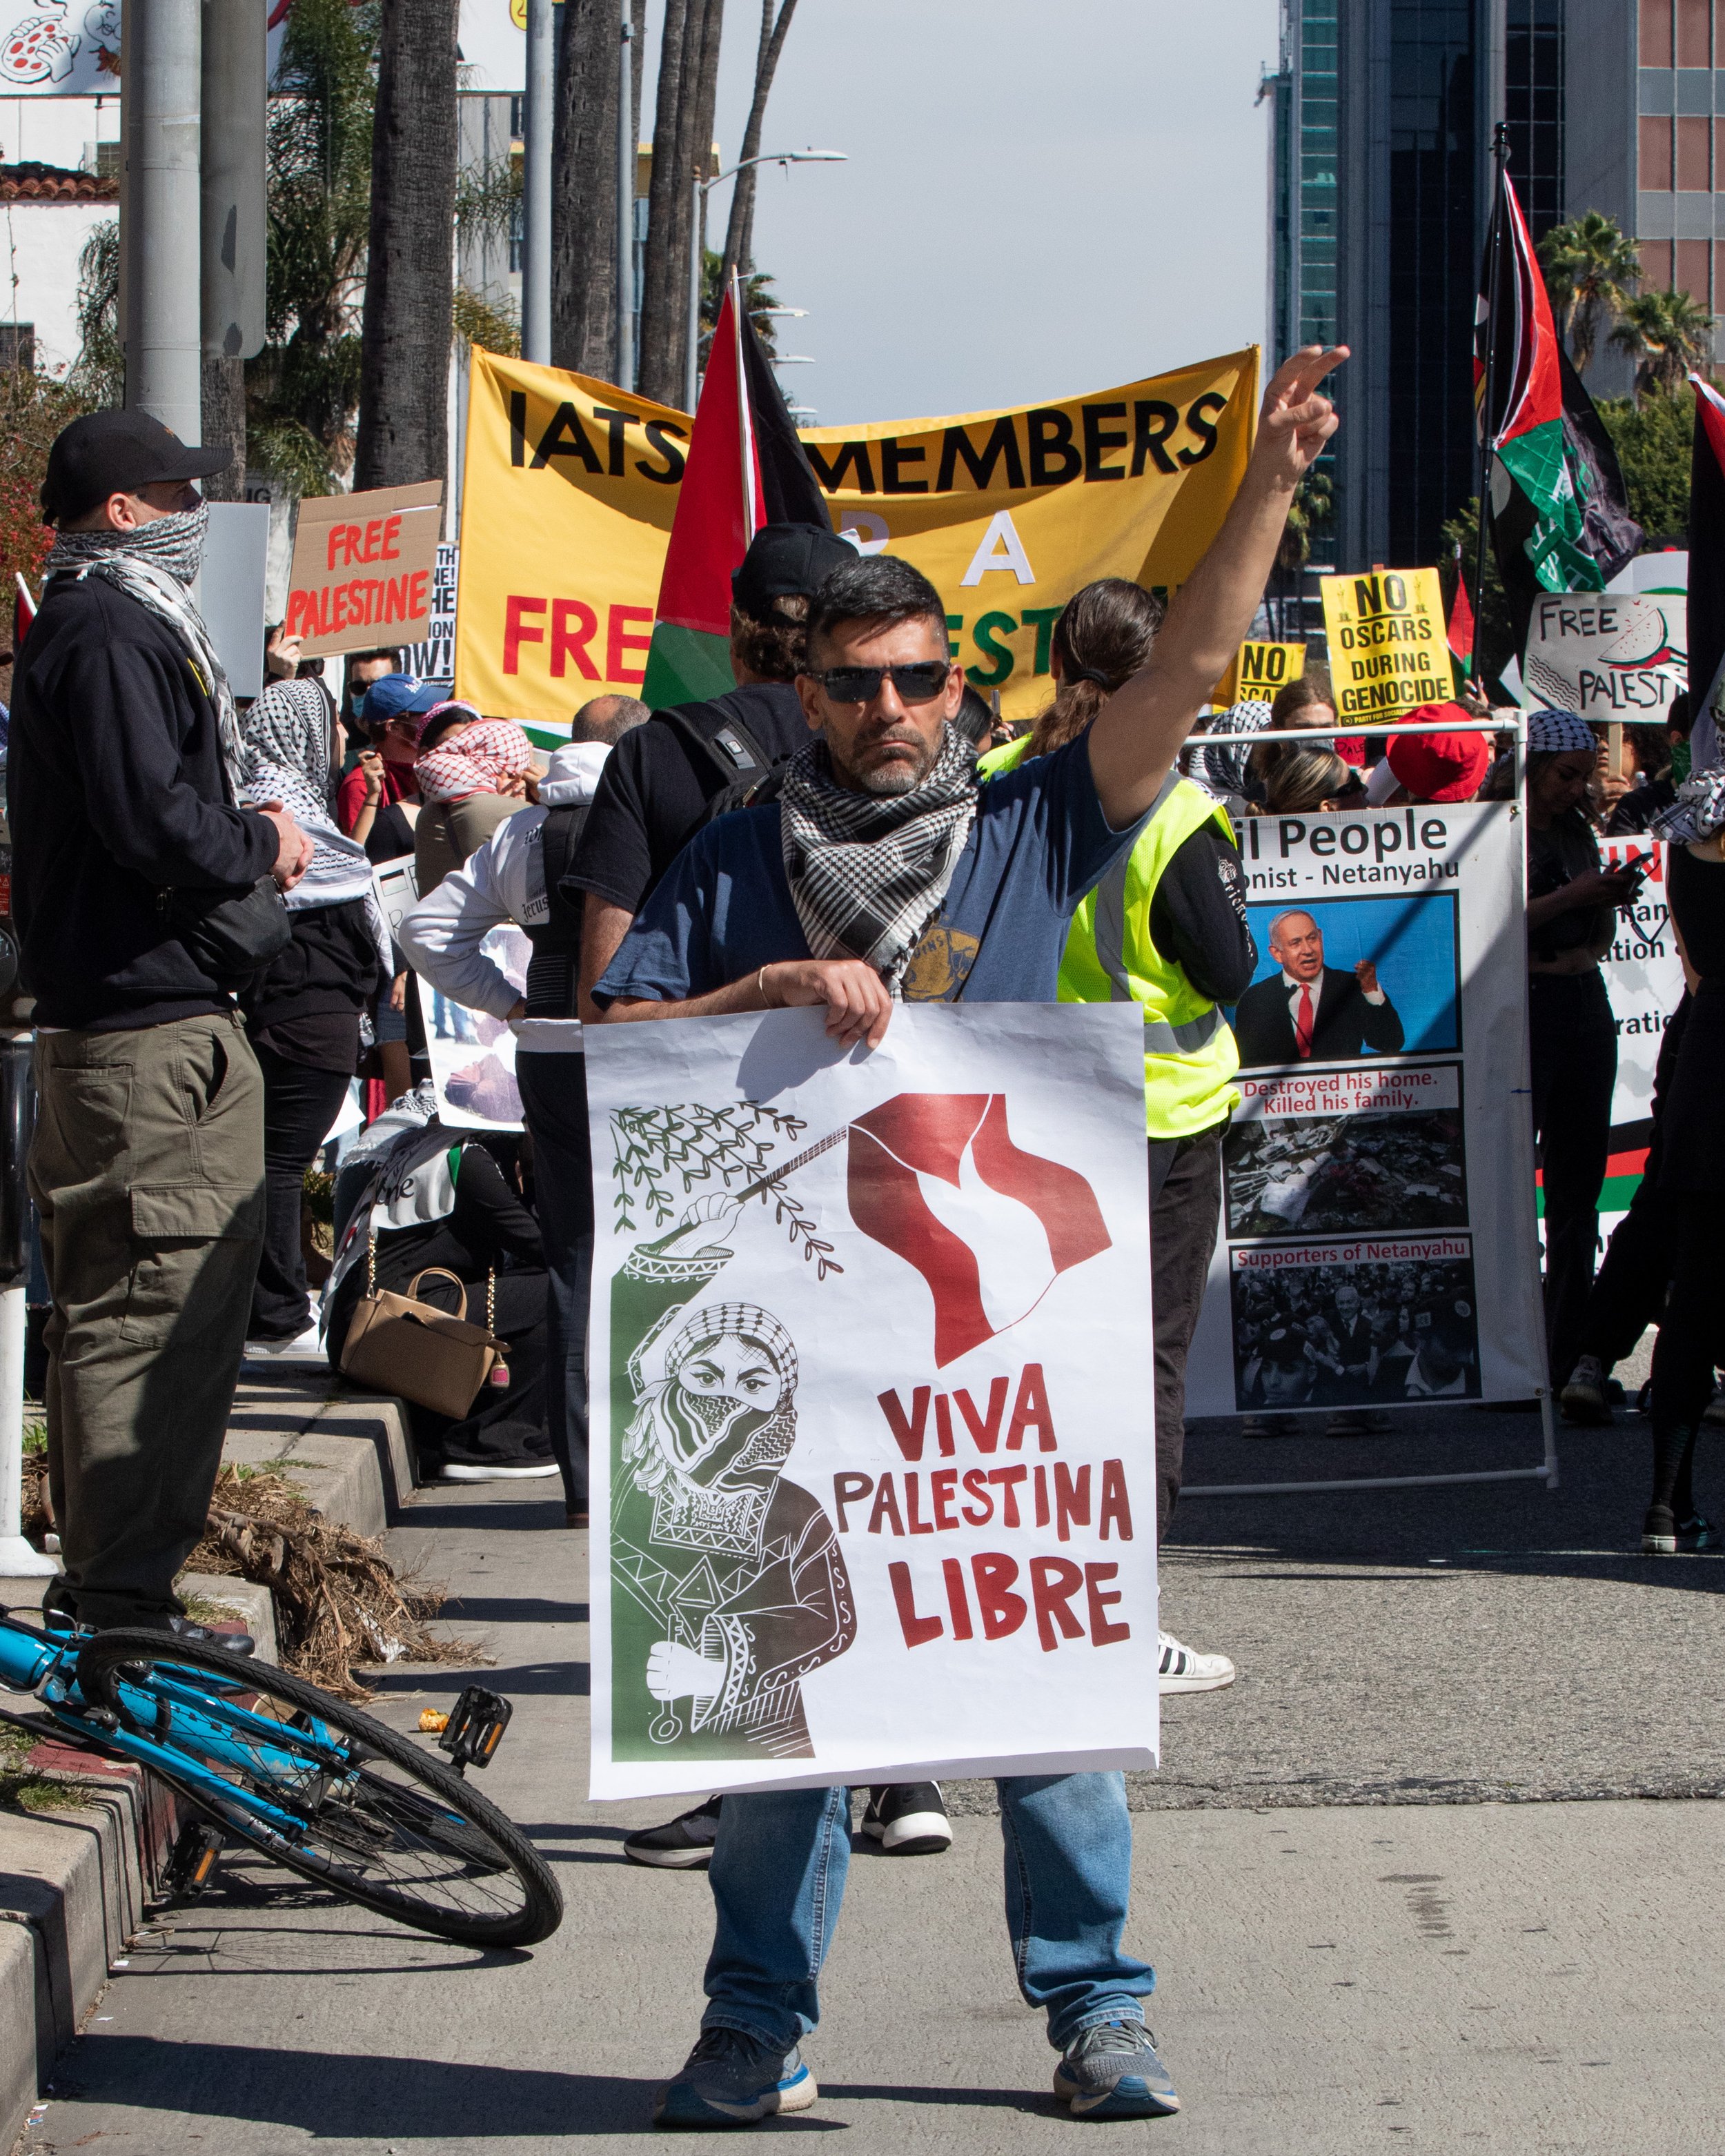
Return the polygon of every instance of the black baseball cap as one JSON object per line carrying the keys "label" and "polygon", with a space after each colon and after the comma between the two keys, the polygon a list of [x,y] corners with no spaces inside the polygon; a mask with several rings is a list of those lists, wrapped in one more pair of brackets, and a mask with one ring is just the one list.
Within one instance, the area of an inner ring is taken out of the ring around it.
{"label": "black baseball cap", "polygon": [[134,493],[146,485],[208,478],[226,469],[234,459],[231,449],[186,444],[157,418],[139,408],[109,408],[86,414],[64,428],[51,446],[40,495],[44,523],[75,521],[116,491]]}
{"label": "black baseball cap", "polygon": [[752,620],[764,622],[771,617],[775,599],[793,596],[810,598],[833,568],[856,558],[856,550],[850,542],[819,526],[778,523],[764,526],[757,532],[742,562],[732,575],[732,598],[738,610]]}

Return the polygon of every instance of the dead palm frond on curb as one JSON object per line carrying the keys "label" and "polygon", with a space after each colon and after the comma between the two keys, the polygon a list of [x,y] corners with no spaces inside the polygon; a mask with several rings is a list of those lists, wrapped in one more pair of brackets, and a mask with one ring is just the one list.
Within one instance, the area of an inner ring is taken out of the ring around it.
{"label": "dead palm frond on curb", "polygon": [[342,1698],[363,1703],[373,1695],[354,1675],[355,1666],[396,1661],[475,1664],[488,1659],[470,1643],[437,1637],[427,1628],[447,1598],[443,1586],[395,1573],[378,1538],[366,1537],[314,1513],[285,1476],[223,1469],[218,1481],[205,1535],[187,1561],[187,1570],[244,1578],[269,1589],[274,1599],[282,1666]]}

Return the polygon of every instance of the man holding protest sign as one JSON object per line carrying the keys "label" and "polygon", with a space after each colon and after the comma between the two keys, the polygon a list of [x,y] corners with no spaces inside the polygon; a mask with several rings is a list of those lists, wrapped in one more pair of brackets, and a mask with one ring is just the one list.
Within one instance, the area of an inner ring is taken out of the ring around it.
{"label": "man holding protest sign", "polygon": [[[1220,533],[1174,600],[1147,664],[1112,696],[1086,733],[1056,753],[979,784],[968,748],[952,731],[964,678],[949,658],[943,601],[919,572],[886,555],[837,568],[816,594],[798,692],[813,740],[793,758],[779,801],[711,824],[670,865],[593,993],[613,1021],[824,1006],[828,1033],[845,1045],[880,1044],[897,999],[1052,1002],[1070,916],[1086,892],[1131,849],[1197,712],[1245,635],[1279,545],[1295,489],[1337,424],[1316,386],[1346,353],[1309,347],[1286,363],[1268,388],[1257,444]],[[665,2125],[721,2128],[810,2106],[818,2092],[797,2046],[819,2018],[815,1983],[842,1890],[848,1848],[846,1793],[818,1789],[748,1794],[726,1803],[711,1868],[718,1919],[702,2035],[658,2112]],[[1131,1834],[1119,1776],[1075,1774],[1001,1780],[1015,1959],[1026,2001],[1048,2010],[1050,2039],[1063,2054],[1055,2091],[1078,2117],[1166,2115],[1179,2101],[1141,2015],[1154,1974],[1122,1951]]]}

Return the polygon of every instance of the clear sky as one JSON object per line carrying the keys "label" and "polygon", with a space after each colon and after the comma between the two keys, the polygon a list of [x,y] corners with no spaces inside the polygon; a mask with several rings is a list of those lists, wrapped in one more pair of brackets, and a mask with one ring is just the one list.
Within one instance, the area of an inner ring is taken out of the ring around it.
{"label": "clear sky", "polygon": [[[1254,108],[1261,65],[1276,59],[1276,0],[799,0],[768,109],[762,148],[816,146],[847,151],[848,164],[762,170],[755,232],[755,257],[808,320],[780,323],[782,351],[811,354],[816,364],[784,368],[780,379],[822,425],[984,408],[1101,388],[1264,338],[1268,105]],[[726,164],[735,160],[746,117],[760,16],[757,0],[728,0],[716,132]],[[643,134],[649,133],[660,9],[650,13]],[[730,184],[713,195],[711,244],[721,240]]]}

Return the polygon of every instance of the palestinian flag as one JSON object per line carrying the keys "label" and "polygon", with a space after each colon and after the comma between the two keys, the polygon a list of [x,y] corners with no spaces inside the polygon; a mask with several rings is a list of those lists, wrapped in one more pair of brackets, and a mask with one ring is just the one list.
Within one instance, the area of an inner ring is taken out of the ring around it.
{"label": "palestinian flag", "polygon": [[641,696],[655,711],[726,694],[736,686],[729,657],[731,580],[756,531],[768,523],[811,524],[832,531],[825,501],[797,434],[765,349],[732,285],[712,336],[665,561]]}
{"label": "palestinian flag", "polygon": [[1109,1248],[1111,1240],[1091,1185],[1081,1173],[1060,1163],[1020,1150],[1009,1135],[1004,1095],[899,1094],[857,1118],[850,1127],[846,1198],[854,1225],[921,1272],[933,1299],[935,1364],[940,1368],[1019,1322],[1036,1307],[1060,1274]]}
{"label": "palestinian flag", "polygon": [[1698,375],[1688,377],[1695,395],[1697,423],[1693,436],[1689,541],[1687,637],[1692,726],[1691,743],[1693,769],[1699,771],[1717,757],[1718,698],[1725,660],[1725,398]]}
{"label": "palestinian flag", "polygon": [[1475,619],[1466,579],[1466,567],[1460,543],[1455,545],[1455,585],[1447,625],[1447,645],[1465,680],[1471,675],[1475,636]]}
{"label": "palestinian flag", "polygon": [[1489,516],[1495,551],[1521,641],[1538,591],[1600,590],[1640,548],[1644,534],[1628,513],[1625,489],[1611,440],[1561,346],[1542,274],[1512,181],[1501,167],[1476,315],[1475,396],[1480,435],[1491,457]]}

